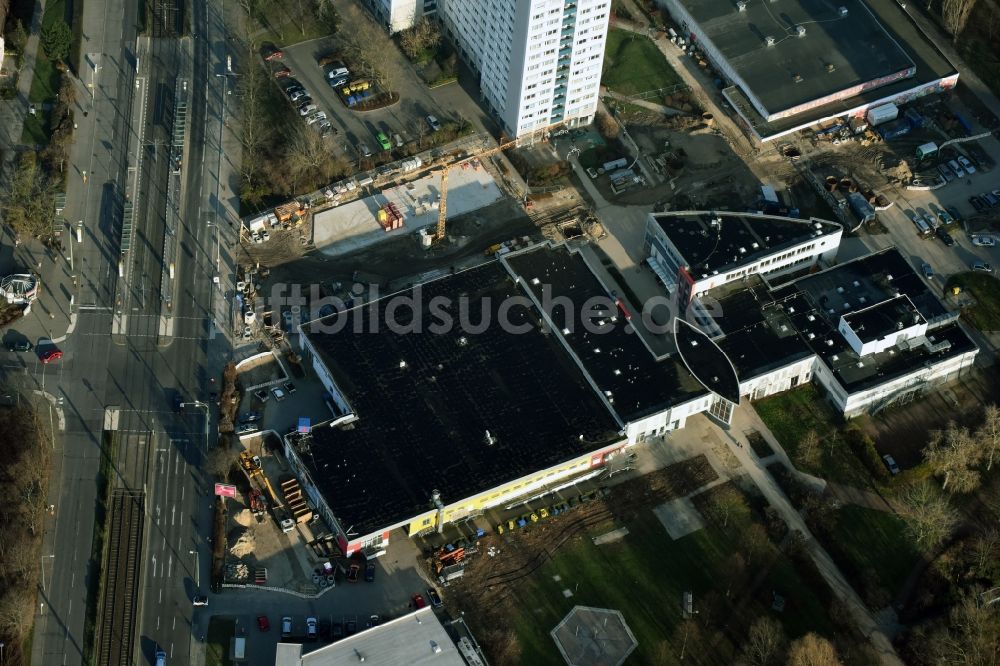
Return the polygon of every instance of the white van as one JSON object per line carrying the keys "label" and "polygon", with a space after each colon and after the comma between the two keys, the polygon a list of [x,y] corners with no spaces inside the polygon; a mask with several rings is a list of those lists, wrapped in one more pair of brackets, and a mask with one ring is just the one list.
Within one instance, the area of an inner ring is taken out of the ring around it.
{"label": "white van", "polygon": [[162,649],[158,649],[155,653],[155,666],[166,666],[166,653]]}

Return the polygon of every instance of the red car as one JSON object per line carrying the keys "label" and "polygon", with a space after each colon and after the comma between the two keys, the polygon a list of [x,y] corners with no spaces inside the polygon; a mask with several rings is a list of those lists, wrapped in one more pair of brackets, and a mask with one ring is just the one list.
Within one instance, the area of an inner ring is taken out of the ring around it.
{"label": "red car", "polygon": [[277,68],[274,72],[274,77],[279,78],[287,77],[291,76],[292,72],[288,67],[284,66]]}
{"label": "red car", "polygon": [[425,600],[422,595],[418,593],[414,593],[411,599],[414,606],[418,609],[424,608],[427,605]]}
{"label": "red car", "polygon": [[45,351],[40,354],[40,359],[43,364],[47,364],[62,358],[63,352],[59,350],[55,349],[50,349]]}
{"label": "red car", "polygon": [[283,52],[273,45],[265,45],[262,50],[263,60],[270,61],[283,59]]}
{"label": "red car", "polygon": [[269,621],[267,616],[262,615],[257,617],[257,621],[258,627],[261,632],[268,632],[270,628]]}
{"label": "red car", "polygon": [[361,568],[359,564],[350,564],[347,574],[347,578],[348,582],[354,583],[358,582]]}

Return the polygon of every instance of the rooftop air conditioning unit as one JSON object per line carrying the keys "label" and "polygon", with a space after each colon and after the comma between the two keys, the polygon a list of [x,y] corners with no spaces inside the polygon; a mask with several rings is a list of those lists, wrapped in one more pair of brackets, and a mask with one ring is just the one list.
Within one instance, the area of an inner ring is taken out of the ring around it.
{"label": "rooftop air conditioning unit", "polygon": [[747,8],[747,3],[743,0],[738,0],[737,5],[738,11],[743,12],[745,12]]}
{"label": "rooftop air conditioning unit", "polygon": [[800,25],[796,27],[796,31],[798,38],[802,38],[806,36],[806,29],[804,26]]}
{"label": "rooftop air conditioning unit", "polygon": [[769,35],[765,37],[765,41],[767,46],[774,46],[776,42],[775,38],[773,36]]}
{"label": "rooftop air conditioning unit", "polygon": [[842,18],[847,17],[849,13],[847,8],[848,7],[842,6],[838,8],[838,10],[839,16]]}

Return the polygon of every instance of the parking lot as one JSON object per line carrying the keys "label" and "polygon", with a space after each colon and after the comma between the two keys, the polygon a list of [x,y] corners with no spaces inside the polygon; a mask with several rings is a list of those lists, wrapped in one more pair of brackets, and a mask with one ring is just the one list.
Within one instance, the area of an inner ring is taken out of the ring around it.
{"label": "parking lot", "polygon": [[[339,49],[335,36],[283,48],[282,63],[292,71],[291,78],[277,80],[284,89],[294,80],[305,88],[318,110],[325,112],[336,134],[334,142],[339,152],[352,161],[357,162],[364,157],[364,146],[377,158],[382,150],[377,139],[378,132],[384,133],[391,141],[397,133],[405,145],[432,132],[425,117],[432,114],[443,123],[463,117],[481,127],[482,112],[460,86],[453,84],[431,91],[420,80],[410,64],[400,52],[394,50],[394,90],[399,96],[399,101],[385,108],[369,111],[357,111],[349,109],[328,82],[325,69],[318,62],[323,58],[338,53]],[[392,151],[394,160],[404,156],[393,141]]]}

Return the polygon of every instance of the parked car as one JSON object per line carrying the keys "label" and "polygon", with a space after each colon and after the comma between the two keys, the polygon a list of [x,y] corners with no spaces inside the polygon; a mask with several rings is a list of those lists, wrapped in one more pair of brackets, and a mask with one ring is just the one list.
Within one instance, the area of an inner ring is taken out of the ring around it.
{"label": "parked car", "polygon": [[945,209],[950,215],[954,222],[962,222],[962,217],[957,208],[953,206],[949,206]]}
{"label": "parked car", "polygon": [[946,231],[942,228],[939,227],[935,232],[937,236],[946,246],[951,247],[955,245],[955,242],[952,236]]}
{"label": "parked car", "polygon": [[987,236],[972,236],[971,240],[973,245],[983,247],[993,247],[997,244],[994,238]]}
{"label": "parked car", "polygon": [[344,628],[342,622],[333,622],[332,626],[331,635],[334,642],[344,637]]}
{"label": "parked car", "polygon": [[388,137],[383,132],[379,132],[376,137],[378,142],[382,149],[386,151],[391,150],[392,145]]}
{"label": "parked car", "polygon": [[285,392],[289,395],[294,394],[297,390],[293,382],[286,382],[283,384]]}
{"label": "parked car", "polygon": [[251,434],[259,431],[261,429],[257,423],[243,423],[238,426],[237,430],[237,434]]}
{"label": "parked car", "polygon": [[306,617],[306,634],[308,639],[312,640],[316,640],[318,633],[318,625],[316,617]]}
{"label": "parked car", "polygon": [[946,182],[951,182],[956,180],[954,173],[949,169],[947,165],[943,164],[937,166],[937,170],[941,176],[945,179]]}
{"label": "parked car", "polygon": [[930,264],[926,262],[922,264],[921,269],[924,276],[928,279],[934,279],[934,273],[933,269]]}
{"label": "parked car", "polygon": [[283,638],[291,635],[292,631],[292,618],[289,616],[283,616],[282,619],[282,625],[281,634]]}
{"label": "parked car", "polygon": [[277,387],[271,388],[271,392],[274,396],[277,402],[284,401],[286,394],[284,390]]}
{"label": "parked car", "polygon": [[439,131],[441,129],[441,125],[437,118],[433,115],[428,115],[426,118],[428,124],[433,132]]}
{"label": "parked car", "polygon": [[269,61],[284,59],[284,53],[273,44],[269,43],[265,43],[261,48],[261,53],[264,60]]}
{"label": "parked car", "polygon": [[971,175],[976,173],[976,169],[970,161],[965,156],[961,156],[961,155],[956,158],[958,162],[965,171],[970,175]]}
{"label": "parked car", "polygon": [[435,588],[427,588],[427,596],[430,601],[431,605],[436,608],[442,606],[443,603],[439,594]]}
{"label": "parked car", "polygon": [[259,421],[261,418],[261,413],[256,411],[249,411],[244,413],[240,416],[240,420],[247,423],[251,423]]}
{"label": "parked car", "polygon": [[882,455],[882,458],[884,463],[889,471],[892,475],[896,475],[900,473],[900,469],[892,456],[888,454]]}
{"label": "parked car", "polygon": [[426,607],[427,604],[422,595],[418,593],[414,593],[411,598],[411,602],[414,607],[418,609]]}
{"label": "parked car", "polygon": [[321,111],[314,113],[306,118],[306,125],[312,125],[322,121],[326,119],[326,114]]}
{"label": "parked car", "polygon": [[366,623],[368,629],[379,625],[381,621],[380,616],[372,613]]}
{"label": "parked car", "polygon": [[269,621],[266,615],[261,615],[257,617],[257,624],[259,631],[264,632],[268,632],[270,628]]}
{"label": "parked car", "polygon": [[365,570],[365,578],[366,582],[374,582],[375,578],[375,570],[376,568],[374,562],[367,562]]}
{"label": "parked car", "polygon": [[263,389],[259,389],[253,393],[255,397],[262,402],[266,402],[269,398],[269,394]]}
{"label": "parked car", "polygon": [[993,271],[992,265],[986,262],[982,261],[976,261],[971,264],[972,270],[981,272],[992,273]]}
{"label": "parked car", "polygon": [[393,136],[393,140],[397,149],[403,147],[404,143],[403,139],[400,134],[396,133]]}
{"label": "parked car", "polygon": [[299,108],[298,112],[300,116],[306,116],[318,110],[314,104],[308,103]]}
{"label": "parked car", "polygon": [[43,364],[48,364],[52,362],[56,361],[62,358],[63,352],[57,349],[49,349],[42,352],[39,357]]}
{"label": "parked car", "polygon": [[195,595],[192,600],[193,606],[198,607],[208,607],[209,603],[207,596],[203,595]]}
{"label": "parked car", "polygon": [[293,102],[297,102],[302,99],[308,96],[308,94],[306,90],[302,88],[295,88],[289,95],[289,99]]}
{"label": "parked car", "polygon": [[158,647],[154,654],[155,666],[166,666],[167,653]]}
{"label": "parked car", "polygon": [[943,210],[937,210],[936,213],[939,220],[942,225],[946,225],[950,224],[954,221],[949,214],[949,213]]}
{"label": "parked car", "polygon": [[31,342],[26,339],[22,340],[7,342],[7,349],[12,352],[26,352],[31,350],[32,346]]}
{"label": "parked car", "polygon": [[348,582],[353,583],[358,582],[361,569],[360,564],[352,563],[349,567],[346,576]]}
{"label": "parked car", "polygon": [[977,212],[983,211],[986,207],[984,203],[979,197],[975,196],[971,196],[968,201],[973,207]]}
{"label": "parked car", "polygon": [[963,168],[959,164],[956,160],[950,160],[948,163],[949,168],[951,169],[958,178],[962,178],[965,176],[965,172]]}
{"label": "parked car", "polygon": [[275,78],[279,78],[290,77],[292,73],[291,69],[286,66],[282,65],[273,69],[273,74]]}
{"label": "parked car", "polygon": [[361,143],[358,148],[359,152],[365,157],[372,157],[372,152],[366,144]]}

